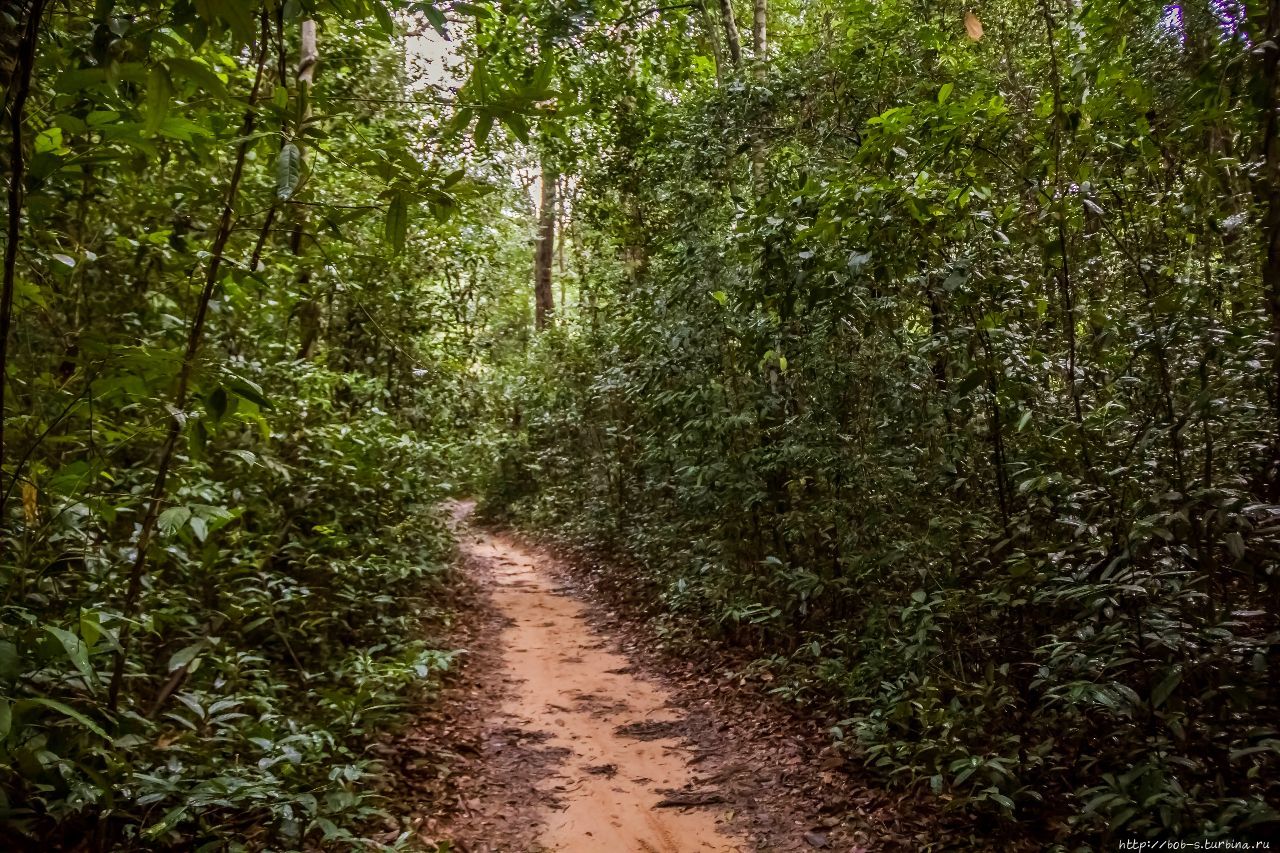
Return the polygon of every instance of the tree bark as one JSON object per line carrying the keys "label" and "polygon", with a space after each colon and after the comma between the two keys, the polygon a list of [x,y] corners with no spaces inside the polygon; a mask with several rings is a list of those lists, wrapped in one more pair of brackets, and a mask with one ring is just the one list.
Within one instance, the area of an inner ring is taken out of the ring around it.
{"label": "tree bark", "polygon": [[542,167],[540,207],[538,221],[538,231],[535,255],[535,325],[538,330],[543,330],[549,325],[553,311],[552,271],[556,224],[556,193],[557,175],[544,159]]}
{"label": "tree bark", "polygon": [[763,63],[768,46],[767,35],[767,22],[768,0],[754,0],[753,21],[753,50],[757,63]]}
{"label": "tree bark", "polygon": [[705,0],[703,0],[701,7],[702,19],[704,24],[709,45],[712,51],[717,80],[723,77],[725,63],[724,49],[721,42],[718,23],[715,16],[710,9]]}
{"label": "tree bark", "polygon": [[1263,176],[1260,196],[1265,206],[1263,221],[1264,255],[1262,271],[1265,307],[1269,319],[1272,350],[1272,404],[1274,417],[1271,455],[1265,477],[1269,499],[1274,502],[1280,501],[1280,114],[1280,0],[1270,0],[1266,26],[1266,40],[1263,47],[1262,66],[1265,87],[1263,149]]}
{"label": "tree bark", "polygon": [[[303,139],[307,121],[311,114],[310,95],[318,58],[316,22],[310,18],[301,22],[299,61],[296,77],[298,88],[298,119],[295,131],[295,143],[299,152],[300,171],[305,174],[306,150]],[[310,360],[319,337],[323,315],[320,301],[314,294],[304,299],[298,306],[301,340],[297,359],[301,361]],[[301,256],[306,223],[305,209],[295,205],[294,227],[290,244],[292,253],[296,258]],[[297,282],[300,291],[305,292],[311,283],[311,271],[306,265],[300,265]]]}
{"label": "tree bark", "polygon": [[[13,102],[10,109],[10,168],[7,199],[7,228],[3,274],[3,287],[0,293],[0,472],[2,472],[5,455],[5,408],[8,373],[8,348],[12,319],[12,306],[15,287],[17,252],[21,236],[21,221],[24,199],[25,164],[23,142],[23,126],[26,102],[29,96],[37,49],[40,25],[47,0],[32,0],[18,47],[17,63],[12,81]],[[4,525],[8,488],[0,495],[0,528]]]}
{"label": "tree bark", "polygon": [[725,32],[727,49],[732,66],[736,68],[741,64],[741,42],[732,5],[732,0],[719,0],[722,23]]}
{"label": "tree bark", "polygon": [[[762,83],[767,75],[767,52],[768,48],[767,31],[768,0],[754,0],[753,17],[753,29],[754,77]],[[757,196],[763,195],[766,189],[765,172],[766,155],[764,142],[757,130],[756,137],[752,144],[751,159],[752,184]]]}
{"label": "tree bark", "polygon": [[1077,362],[1076,315],[1070,260],[1070,245],[1067,233],[1067,194],[1063,185],[1063,134],[1066,124],[1056,41],[1056,25],[1048,0],[1041,0],[1040,6],[1047,37],[1051,87],[1053,99],[1052,145],[1054,162],[1054,193],[1057,210],[1055,215],[1057,246],[1061,257],[1058,278],[1067,348],[1067,382],[1080,451],[1080,456],[1085,472],[1091,476],[1093,467],[1087,433],[1084,422]]}

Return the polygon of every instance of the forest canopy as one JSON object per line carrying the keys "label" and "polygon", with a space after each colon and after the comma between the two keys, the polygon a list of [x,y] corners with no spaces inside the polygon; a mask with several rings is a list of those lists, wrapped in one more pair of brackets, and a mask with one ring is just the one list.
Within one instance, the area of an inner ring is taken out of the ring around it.
{"label": "forest canopy", "polygon": [[453,545],[440,502],[472,495],[488,518],[617,558],[664,643],[689,650],[716,643],[745,653],[775,699],[826,719],[834,748],[876,784],[921,795],[971,823],[980,850],[1028,836],[1042,849],[1100,850],[1122,837],[1272,838],[1280,792],[1280,4],[1117,0],[705,0],[667,4],[633,0],[0,0],[6,234],[0,328],[0,844],[18,849],[356,849],[417,843],[380,787],[376,745],[433,697],[460,656],[447,642]]}

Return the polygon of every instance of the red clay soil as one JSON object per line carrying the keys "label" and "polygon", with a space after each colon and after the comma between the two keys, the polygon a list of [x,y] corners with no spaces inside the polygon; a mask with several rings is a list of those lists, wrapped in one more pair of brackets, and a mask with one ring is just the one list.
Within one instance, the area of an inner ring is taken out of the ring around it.
{"label": "red clay soil", "polygon": [[462,524],[469,506],[458,509],[462,576],[458,583],[459,631],[450,641],[465,650],[463,663],[432,710],[385,748],[390,769],[387,792],[404,816],[400,823],[428,847],[469,853],[682,853],[746,851],[924,851],[971,849],[924,801],[861,784],[858,771],[833,750],[821,724],[793,714],[741,677],[724,652],[711,646],[696,658],[664,651],[646,622],[593,588],[583,568],[511,536]]}

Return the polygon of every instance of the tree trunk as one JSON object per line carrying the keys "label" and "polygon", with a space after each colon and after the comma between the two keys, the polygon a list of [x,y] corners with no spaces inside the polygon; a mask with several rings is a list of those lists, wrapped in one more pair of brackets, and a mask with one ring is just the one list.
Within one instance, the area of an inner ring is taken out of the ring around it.
{"label": "tree trunk", "polygon": [[[308,19],[301,22],[299,61],[296,78],[298,86],[298,120],[295,132],[295,141],[299,153],[300,173],[305,174],[306,150],[303,139],[307,121],[311,114],[310,93],[318,58],[316,24],[314,20]],[[319,299],[311,294],[298,305],[301,341],[297,359],[303,361],[311,359],[320,333],[323,313]],[[305,209],[295,204],[295,224],[291,239],[291,250],[294,256],[302,256],[306,222]],[[311,271],[306,265],[300,265],[297,280],[300,291],[305,293],[311,282]]]}
{"label": "tree trunk", "polygon": [[763,64],[768,45],[767,38],[767,22],[768,0],[754,0],[753,29],[753,50],[757,63]]}
{"label": "tree trunk", "polygon": [[538,231],[535,255],[535,325],[538,330],[543,330],[549,325],[553,311],[552,271],[556,224],[556,191],[557,175],[544,160],[542,168],[540,206],[538,220]]}
{"label": "tree trunk", "polygon": [[1263,154],[1263,175],[1260,195],[1265,207],[1263,220],[1264,256],[1262,272],[1265,306],[1269,318],[1272,349],[1272,402],[1274,418],[1271,455],[1265,477],[1269,499],[1274,502],[1280,501],[1280,114],[1280,23],[1280,0],[1270,0],[1266,28],[1266,41],[1260,49],[1263,55],[1262,63],[1265,86]]}
{"label": "tree trunk", "polygon": [[1047,38],[1050,78],[1053,102],[1052,146],[1054,163],[1054,193],[1057,208],[1056,223],[1056,240],[1060,258],[1058,273],[1059,288],[1067,350],[1067,383],[1084,471],[1092,478],[1092,462],[1081,402],[1081,379],[1077,365],[1076,314],[1070,259],[1070,245],[1067,232],[1067,193],[1063,186],[1063,135],[1066,125],[1056,41],[1056,24],[1048,0],[1041,0],[1040,5]]}
{"label": "tree trunk", "polygon": [[725,63],[724,49],[721,42],[719,31],[719,25],[713,13],[704,0],[701,6],[702,19],[706,30],[707,39],[713,55],[717,79],[720,79],[723,75]]}
{"label": "tree trunk", "polygon": [[731,63],[735,68],[741,64],[741,42],[732,5],[732,0],[719,0],[722,22],[725,32],[727,49]]}
{"label": "tree trunk", "polygon": [[[763,83],[767,75],[767,52],[768,48],[767,31],[768,0],[754,0],[753,29],[754,77]],[[764,142],[760,135],[763,131],[757,130],[755,139],[752,144],[751,159],[752,184],[757,196],[763,195],[766,189],[765,174],[765,164],[766,156]]]}
{"label": "tree trunk", "polygon": [[[41,20],[45,6],[45,0],[32,0],[18,48],[17,64],[12,81],[13,101],[10,111],[11,148],[9,170],[6,243],[4,255],[3,288],[0,292],[0,472],[2,472],[5,453],[4,411],[6,386],[8,377],[8,351],[16,273],[17,254],[21,233],[21,221],[24,197],[25,164],[23,142],[24,113],[34,67]],[[9,490],[4,490],[0,499],[0,527],[4,525],[5,499]]]}

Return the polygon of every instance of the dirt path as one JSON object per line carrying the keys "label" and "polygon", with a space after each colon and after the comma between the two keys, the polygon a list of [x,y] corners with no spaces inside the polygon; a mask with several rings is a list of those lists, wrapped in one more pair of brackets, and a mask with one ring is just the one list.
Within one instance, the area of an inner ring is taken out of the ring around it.
{"label": "dirt path", "polygon": [[574,853],[629,851],[728,853],[742,849],[719,828],[713,812],[675,809],[680,790],[692,781],[687,754],[670,734],[681,719],[668,705],[668,696],[657,686],[633,674],[626,659],[603,648],[604,642],[589,629],[580,604],[562,594],[534,556],[511,542],[488,534],[466,537],[461,545],[470,557],[493,566],[493,602],[510,623],[501,637],[503,676],[516,687],[497,711],[516,736],[542,740],[548,748],[565,750],[563,762],[541,785],[557,794],[558,808],[542,816],[543,830],[538,839],[547,850]]}
{"label": "dirt path", "polygon": [[855,768],[833,749],[823,723],[794,715],[768,697],[764,680],[756,682],[721,650],[703,643],[680,655],[658,646],[645,620],[614,604],[598,587],[604,578],[627,585],[625,574],[560,560],[511,536],[466,525],[468,504],[454,510],[462,570],[449,609],[460,615],[450,635],[429,640],[438,646],[465,649],[444,693],[426,704],[417,724],[384,746],[386,792],[401,816],[386,827],[388,841],[407,830],[428,846],[466,853],[731,853],[738,851],[805,853],[818,848],[856,853],[950,849],[937,832],[937,820],[897,795],[863,785]]}

